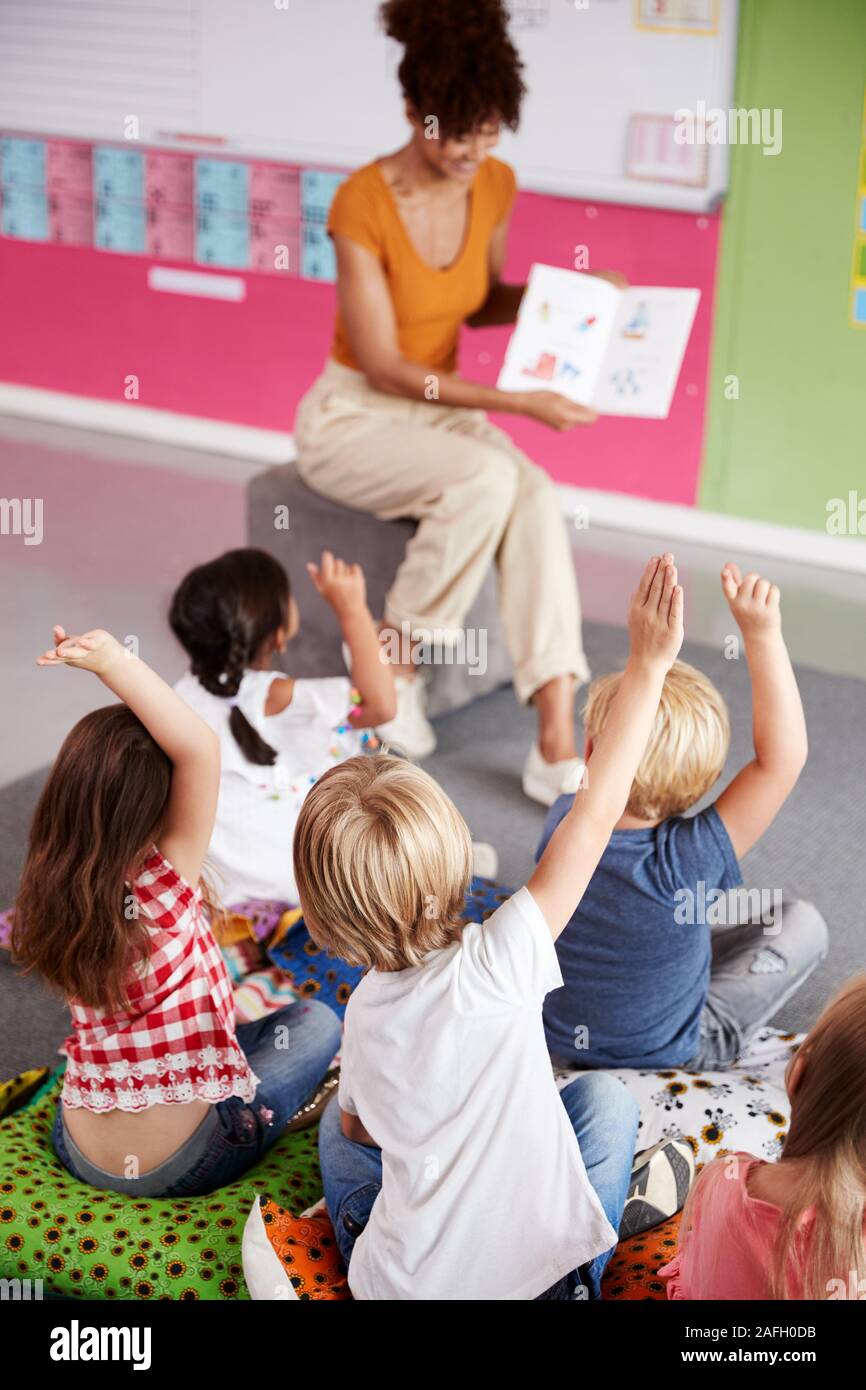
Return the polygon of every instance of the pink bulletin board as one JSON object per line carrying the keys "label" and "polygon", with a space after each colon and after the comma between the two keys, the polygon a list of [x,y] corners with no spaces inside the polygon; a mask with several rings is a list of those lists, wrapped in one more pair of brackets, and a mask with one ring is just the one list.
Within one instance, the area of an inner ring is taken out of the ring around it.
{"label": "pink bulletin board", "polygon": [[[335,299],[334,286],[302,278],[236,271],[244,281],[244,298],[235,302],[161,292],[148,287],[148,270],[155,264],[189,268],[189,259],[156,261],[146,254],[114,254],[75,244],[42,243],[1,236],[0,241],[0,291],[4,330],[0,338],[0,380],[124,404],[133,411],[138,405],[270,429],[291,431],[297,401],[318,373],[329,348]],[[511,279],[523,276],[533,260],[573,267],[576,247],[588,247],[589,269],[616,268],[638,283],[698,286],[702,299],[669,418],[665,421],[602,419],[591,428],[562,435],[513,416],[498,421],[528,453],[559,481],[687,504],[695,502],[703,438],[705,400],[719,217],[598,204],[523,193],[514,213],[507,271]],[[496,379],[508,330],[465,331],[462,355],[463,373],[491,383]],[[267,189],[276,216],[294,216],[293,191]],[[179,248],[189,239],[185,227],[165,226],[166,242]],[[131,374],[139,379],[139,401],[125,401],[123,385]]]}

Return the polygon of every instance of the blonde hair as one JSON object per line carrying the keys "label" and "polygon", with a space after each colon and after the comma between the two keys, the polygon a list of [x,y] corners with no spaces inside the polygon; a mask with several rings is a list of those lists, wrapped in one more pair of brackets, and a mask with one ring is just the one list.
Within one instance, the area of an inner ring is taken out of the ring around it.
{"label": "blonde hair", "polygon": [[847,1291],[852,1274],[856,1285],[866,1277],[866,1247],[863,1242],[866,1201],[866,974],[852,978],[827,1006],[801,1047],[806,1061],[792,1097],[791,1124],[782,1150],[782,1160],[798,1159],[803,1167],[782,1213],[770,1276],[771,1297],[789,1298],[791,1255],[802,1213],[812,1206],[816,1211],[803,1282],[803,1299],[827,1299],[831,1281],[843,1279]]}
{"label": "blonde hair", "polygon": [[[795,1275],[801,1300],[824,1300],[841,1281],[849,1298],[852,1280],[858,1290],[866,1276],[866,1246],[863,1227],[866,1216],[866,1093],[862,1084],[866,1071],[866,974],[850,980],[827,1006],[792,1061],[802,1055],[804,1065],[791,1099],[791,1120],[780,1161],[797,1160],[792,1188],[780,1211],[778,1230],[767,1273],[768,1297],[777,1301],[795,1298]],[[721,1156],[703,1170],[686,1203],[681,1223],[680,1251],[695,1239],[694,1226],[699,1197],[714,1200],[707,1184],[727,1160]],[[803,1243],[802,1216],[811,1207],[816,1211],[807,1245]],[[703,1252],[711,1269],[724,1261],[724,1249]]]}
{"label": "blonde hair", "polygon": [[306,924],[315,943],[352,964],[392,971],[420,964],[427,953],[456,941],[462,929],[460,915],[471,870],[471,840],[466,824],[446,794],[430,776],[412,764],[391,756],[356,756],[330,769],[309,791],[302,806],[294,837],[294,871]]}
{"label": "blonde hair", "polygon": [[[730,739],[730,724],[726,705],[718,690],[702,672],[684,662],[676,661],[666,677],[649,742],[633,781],[626,809],[628,814],[647,820],[660,820],[683,812],[693,806],[716,781],[724,766]],[[602,730],[622,678],[620,672],[603,676],[591,684],[584,714],[584,726],[587,737],[595,741]]]}

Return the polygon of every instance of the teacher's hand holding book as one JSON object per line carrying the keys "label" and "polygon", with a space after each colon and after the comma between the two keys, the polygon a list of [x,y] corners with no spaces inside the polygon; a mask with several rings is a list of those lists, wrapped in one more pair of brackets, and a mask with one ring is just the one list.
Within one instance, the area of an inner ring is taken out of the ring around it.
{"label": "teacher's hand holding book", "polygon": [[580,425],[594,424],[598,417],[598,412],[590,407],[577,404],[558,392],[546,390],[519,393],[521,399],[519,412],[544,424],[557,431],[565,431]]}

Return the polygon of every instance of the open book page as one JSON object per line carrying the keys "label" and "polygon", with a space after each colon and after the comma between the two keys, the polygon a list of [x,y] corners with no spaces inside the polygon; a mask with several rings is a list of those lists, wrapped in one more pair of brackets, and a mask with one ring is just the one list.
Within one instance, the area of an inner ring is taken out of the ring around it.
{"label": "open book page", "polygon": [[548,390],[557,392],[579,404],[592,405],[610,333],[617,317],[621,292],[606,282],[591,276],[559,268],[536,264],[532,266],[515,329],[509,342],[497,385],[503,390]]}
{"label": "open book page", "polygon": [[667,417],[700,296],[698,289],[654,287],[631,287],[621,293],[617,312],[591,403],[600,413],[657,418]]}

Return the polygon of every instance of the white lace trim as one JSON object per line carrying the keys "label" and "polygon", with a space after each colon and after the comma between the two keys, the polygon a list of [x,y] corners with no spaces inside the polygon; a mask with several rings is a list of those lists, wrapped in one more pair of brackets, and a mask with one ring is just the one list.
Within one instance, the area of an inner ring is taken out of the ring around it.
{"label": "white lace trim", "polygon": [[[95,1112],[103,1112],[115,1109],[130,1112],[143,1110],[157,1104],[183,1104],[199,1098],[213,1104],[234,1096],[252,1102],[258,1083],[243,1054],[239,1050],[209,1047],[196,1054],[179,1053],[135,1062],[122,1061],[106,1064],[68,1062],[62,1095],[63,1104],[70,1108],[82,1108]],[[154,1084],[134,1085],[133,1082],[147,1082],[152,1077]]]}

